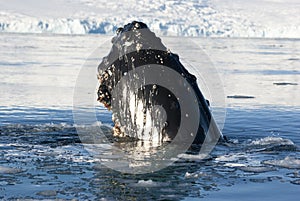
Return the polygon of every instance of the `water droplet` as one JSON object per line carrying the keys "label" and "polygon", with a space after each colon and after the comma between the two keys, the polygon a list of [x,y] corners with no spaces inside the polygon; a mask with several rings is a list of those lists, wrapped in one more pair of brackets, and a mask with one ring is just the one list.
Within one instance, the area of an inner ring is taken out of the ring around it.
{"label": "water droplet", "polygon": [[139,23],[135,23],[134,27],[135,25],[135,28],[140,28],[140,24]]}

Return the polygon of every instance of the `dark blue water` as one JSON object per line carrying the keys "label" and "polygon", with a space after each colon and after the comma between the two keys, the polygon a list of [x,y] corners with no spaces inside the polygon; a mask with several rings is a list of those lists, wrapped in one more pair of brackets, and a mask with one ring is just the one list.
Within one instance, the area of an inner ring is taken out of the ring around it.
{"label": "dark blue water", "polygon": [[252,109],[248,109],[228,108],[227,113],[225,125],[223,132],[226,136],[226,134],[232,137],[236,137],[239,139],[250,139],[266,137],[271,136],[277,136],[293,140],[293,142],[299,145],[300,143],[300,126],[299,122],[300,118],[300,112],[299,108],[293,108],[285,107],[287,108],[266,107],[268,108]]}

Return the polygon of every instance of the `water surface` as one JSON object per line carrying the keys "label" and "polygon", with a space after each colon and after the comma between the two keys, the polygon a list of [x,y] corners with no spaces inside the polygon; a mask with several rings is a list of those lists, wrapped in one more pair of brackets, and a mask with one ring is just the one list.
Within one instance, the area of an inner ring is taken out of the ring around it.
{"label": "water surface", "polygon": [[[192,155],[184,155],[173,165],[160,171],[143,175],[134,175],[119,173],[104,166],[84,148],[77,134],[72,112],[73,93],[76,80],[82,66],[86,66],[86,59],[95,63],[95,70],[102,57],[108,53],[110,46],[109,37],[99,36],[76,36],[1,34],[0,42],[1,46],[0,81],[0,199],[77,199],[81,200],[94,199],[121,200],[221,200],[297,200],[300,182],[300,159],[299,154],[300,136],[300,105],[299,88],[300,40],[254,39],[190,39],[204,50],[218,71],[224,88],[224,100],[226,100],[226,119],[223,132],[231,142],[217,145],[208,158],[203,161]],[[192,48],[175,43],[173,38],[165,38],[167,45],[172,47],[200,72],[203,62]],[[97,120],[93,125],[81,127],[89,132],[97,132],[98,125],[108,128],[112,125],[111,114],[95,101]],[[90,56],[97,47],[99,56]],[[86,91],[87,96],[95,93],[95,91]],[[209,98],[209,92],[204,90],[205,95]],[[218,109],[212,107],[213,112]]]}

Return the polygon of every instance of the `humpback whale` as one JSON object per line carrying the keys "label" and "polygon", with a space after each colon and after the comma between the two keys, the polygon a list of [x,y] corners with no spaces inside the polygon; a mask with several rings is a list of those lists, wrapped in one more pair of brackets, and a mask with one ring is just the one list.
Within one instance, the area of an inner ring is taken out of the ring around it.
{"label": "humpback whale", "polygon": [[[187,70],[180,61],[178,55],[171,52],[153,32],[142,22],[134,21],[122,27],[117,29],[116,34],[112,40],[112,47],[108,55],[104,57],[98,67],[98,74],[99,86],[97,94],[99,102],[103,104],[107,109],[112,110],[114,126],[113,133],[114,136],[122,137],[126,136],[139,139],[149,135],[149,140],[156,138],[163,142],[173,140],[180,131],[182,139],[186,136],[192,136],[192,144],[202,144],[209,134],[214,137],[218,137],[222,136],[213,119],[209,106],[209,102],[205,99],[198,86],[196,77]],[[184,121],[189,123],[196,120],[196,132],[183,133],[190,128],[182,129],[179,127]],[[190,107],[189,112],[197,111],[200,115],[199,119],[188,116],[188,113],[183,115],[184,107]],[[188,98],[190,93],[193,98]],[[214,129],[210,129],[211,125],[213,125]],[[184,98],[185,103],[181,104]],[[184,120],[188,117],[192,119]]]}

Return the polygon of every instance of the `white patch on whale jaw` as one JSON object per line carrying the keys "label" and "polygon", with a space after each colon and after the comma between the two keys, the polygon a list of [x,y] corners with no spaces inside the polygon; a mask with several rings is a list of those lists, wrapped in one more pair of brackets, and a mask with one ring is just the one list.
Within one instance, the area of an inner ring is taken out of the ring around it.
{"label": "white patch on whale jaw", "polygon": [[123,92],[119,94],[117,99],[112,99],[113,120],[115,124],[114,132],[114,136],[119,137],[128,137],[143,141],[145,144],[149,143],[153,146],[159,146],[166,142],[171,140],[168,136],[164,131],[166,124],[167,114],[163,107],[159,105],[152,105],[151,98],[147,100],[143,97],[138,97],[137,92],[132,90],[131,85],[134,84],[133,81],[126,81],[131,82],[126,85],[120,86]]}

